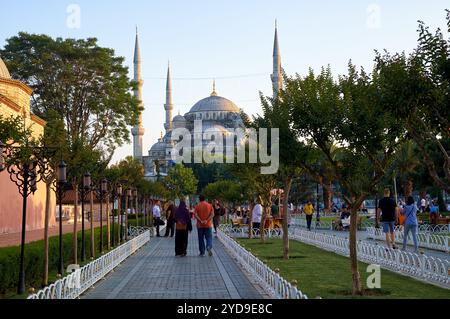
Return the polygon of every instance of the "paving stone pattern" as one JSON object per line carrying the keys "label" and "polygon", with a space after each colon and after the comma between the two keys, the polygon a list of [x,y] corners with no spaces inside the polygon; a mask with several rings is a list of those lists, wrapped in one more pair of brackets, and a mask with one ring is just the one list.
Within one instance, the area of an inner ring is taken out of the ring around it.
{"label": "paving stone pattern", "polygon": [[266,294],[255,284],[253,279],[240,268],[227,252],[218,239],[214,238],[213,243],[214,257],[199,257],[197,233],[195,229],[189,237],[188,256],[183,258],[175,257],[174,244],[174,238],[157,238],[153,237],[149,243],[128,259],[86,293],[82,298],[91,299],[258,299],[267,298]]}

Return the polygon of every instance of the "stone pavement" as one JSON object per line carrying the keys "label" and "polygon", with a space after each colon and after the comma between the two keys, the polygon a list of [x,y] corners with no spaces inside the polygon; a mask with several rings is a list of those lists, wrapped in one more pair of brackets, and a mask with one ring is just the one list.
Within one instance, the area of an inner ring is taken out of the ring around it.
{"label": "stone pavement", "polygon": [[248,277],[228,254],[218,239],[213,238],[213,257],[199,257],[197,233],[195,228],[189,237],[188,256],[183,258],[175,257],[174,246],[174,238],[152,238],[149,243],[120,265],[92,289],[82,296],[83,299],[261,299],[267,297],[258,286],[254,285]]}

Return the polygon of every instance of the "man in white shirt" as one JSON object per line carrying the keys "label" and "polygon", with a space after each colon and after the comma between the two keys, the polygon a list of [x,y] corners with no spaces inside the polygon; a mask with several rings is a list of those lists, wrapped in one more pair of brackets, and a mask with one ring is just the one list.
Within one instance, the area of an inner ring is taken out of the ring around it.
{"label": "man in white shirt", "polygon": [[262,216],[263,210],[262,206],[260,203],[256,203],[256,204],[253,209],[252,214],[253,231],[254,230],[258,230],[260,229]]}
{"label": "man in white shirt", "polygon": [[427,202],[425,198],[422,198],[421,201],[421,209],[422,213],[425,213]]}
{"label": "man in white shirt", "polygon": [[157,237],[161,237],[160,234],[160,223],[161,213],[160,202],[161,201],[157,200],[153,208],[153,214],[154,222],[154,226],[156,226],[157,236]]}

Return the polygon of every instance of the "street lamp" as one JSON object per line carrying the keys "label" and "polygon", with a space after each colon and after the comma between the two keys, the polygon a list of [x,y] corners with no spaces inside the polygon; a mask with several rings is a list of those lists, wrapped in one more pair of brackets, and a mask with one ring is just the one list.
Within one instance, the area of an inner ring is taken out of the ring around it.
{"label": "street lamp", "polygon": [[89,172],[88,172],[84,174],[83,179],[83,184],[81,188],[81,194],[82,214],[82,244],[81,261],[85,261],[86,257],[85,236],[85,216],[84,203],[86,199],[87,192],[90,190],[91,186],[91,176]]}
{"label": "street lamp", "polygon": [[[15,183],[23,199],[22,210],[21,246],[20,251],[18,294],[23,294],[25,291],[25,277],[24,260],[26,231],[26,225],[27,199],[30,195],[35,193],[37,189],[37,184],[49,169],[48,160],[53,154],[53,149],[49,148],[29,146],[27,142],[24,146],[17,146],[7,145],[0,141],[0,172],[6,169],[10,176],[10,180]],[[11,155],[12,159],[10,163],[6,161],[6,155]]]}
{"label": "street lamp", "polygon": [[118,226],[119,228],[118,241],[119,245],[121,241],[121,233],[122,229],[121,220],[122,208],[122,204],[123,188],[121,184],[119,184],[117,188],[118,203],[117,204],[117,220],[119,224]]}
{"label": "street lamp", "polygon": [[59,205],[59,255],[58,272],[62,275],[64,271],[63,256],[63,244],[62,237],[63,233],[62,228],[62,199],[64,195],[64,187],[67,182],[67,166],[65,162],[61,160],[58,166],[57,171],[57,181],[56,194]]}
{"label": "street lamp", "polygon": [[112,189],[111,193],[112,197],[113,204],[113,208],[111,216],[112,218],[112,245],[114,248],[115,244],[115,215],[114,213],[115,209],[116,199],[118,200],[117,207],[118,218],[119,220],[120,200],[120,199],[122,195],[122,188],[121,184],[116,184]]}
{"label": "street lamp", "polygon": [[100,192],[97,193],[98,196],[100,201],[100,253],[104,252],[103,251],[103,217],[102,213],[103,209],[103,202],[108,192],[108,182],[105,178],[101,180]]}
{"label": "street lamp", "polygon": [[125,202],[126,200],[125,206],[126,204],[125,211],[125,241],[129,240],[128,239],[128,215],[129,201],[132,197],[132,190],[127,188],[126,195]]}
{"label": "street lamp", "polygon": [[135,202],[134,209],[135,207],[136,223],[136,227],[140,226],[139,225],[139,221],[138,206],[138,193],[137,189],[133,189],[133,198]]}

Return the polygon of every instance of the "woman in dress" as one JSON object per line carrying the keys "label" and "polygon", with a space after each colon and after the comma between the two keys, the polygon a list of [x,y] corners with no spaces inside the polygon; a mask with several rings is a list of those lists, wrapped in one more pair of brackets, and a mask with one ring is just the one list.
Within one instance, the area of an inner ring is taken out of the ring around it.
{"label": "woman in dress", "polygon": [[188,237],[188,232],[192,230],[192,226],[189,211],[186,205],[185,201],[181,201],[179,206],[176,211],[174,217],[176,225],[175,238],[175,252],[176,256],[184,257],[187,255]]}

